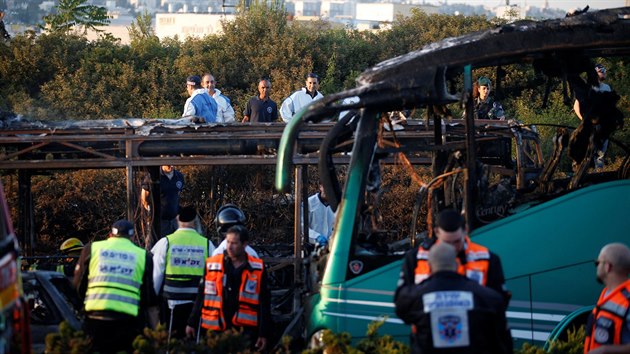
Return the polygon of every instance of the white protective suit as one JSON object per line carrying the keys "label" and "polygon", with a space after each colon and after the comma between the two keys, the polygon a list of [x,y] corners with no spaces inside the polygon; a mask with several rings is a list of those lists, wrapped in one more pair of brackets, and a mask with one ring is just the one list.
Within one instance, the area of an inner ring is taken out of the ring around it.
{"label": "white protective suit", "polygon": [[302,88],[301,90],[295,92],[283,101],[279,112],[284,122],[288,122],[292,120],[293,116],[298,112],[305,106],[310,103],[324,97],[319,90],[314,98],[310,96],[307,92],[306,88]]}
{"label": "white protective suit", "polygon": [[317,239],[320,235],[329,238],[332,233],[335,220],[335,214],[329,205],[324,205],[321,201],[318,192],[308,198],[308,209],[309,213],[308,217],[309,229],[309,241],[312,245],[317,243]]}

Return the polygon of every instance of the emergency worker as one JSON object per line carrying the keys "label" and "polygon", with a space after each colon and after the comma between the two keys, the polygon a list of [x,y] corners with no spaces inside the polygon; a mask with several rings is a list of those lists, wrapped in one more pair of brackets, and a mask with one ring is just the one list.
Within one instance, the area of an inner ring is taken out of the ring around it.
{"label": "emergency worker", "polygon": [[451,245],[443,242],[431,248],[427,258],[431,269],[431,276],[420,284],[409,284],[398,288],[395,294],[396,314],[406,323],[412,325],[411,345],[413,353],[457,353],[462,354],[511,353],[512,349],[511,337],[508,330],[502,297],[497,292],[457,273],[456,249]]}
{"label": "emergency worker", "polygon": [[178,229],[173,233],[159,240],[153,248],[153,281],[156,294],[161,294],[162,298],[166,300],[166,306],[161,306],[161,322],[168,323],[169,335],[178,338],[183,338],[188,317],[192,310],[197,291],[197,287],[204,273],[205,260],[211,255],[215,248],[212,242],[197,232],[195,228],[198,217],[197,211],[194,206],[183,206],[177,215]]}
{"label": "emergency worker", "polygon": [[77,238],[69,238],[62,243],[59,248],[59,253],[52,257],[37,261],[31,264],[28,268],[29,271],[43,270],[50,271],[55,271],[64,274],[72,280],[77,262],[79,256],[84,246],[82,242]]}
{"label": "emergency worker", "polygon": [[243,334],[247,337],[255,350],[262,351],[266,349],[268,336],[273,325],[271,321],[270,308],[270,294],[267,282],[267,277],[262,260],[247,254],[244,249],[249,242],[249,234],[245,226],[237,225],[229,228],[226,233],[227,247],[224,252],[211,257],[206,260],[204,279],[200,283],[194,309],[191,314],[186,329],[187,337],[199,336],[200,329],[221,332],[231,328],[243,330]]}
{"label": "emergency worker", "polygon": [[[222,240],[213,253],[213,255],[221,254],[226,250],[227,242],[225,238],[227,230],[233,226],[238,225],[244,225],[246,220],[245,215],[242,210],[233,204],[227,204],[218,209],[215,219],[215,223],[218,235]],[[254,257],[259,257],[256,251],[251,246],[247,245],[245,249],[248,254]]]}
{"label": "emergency worker", "polygon": [[60,250],[61,254],[66,256],[69,258],[64,258],[57,267],[56,271],[61,273],[72,279],[74,275],[75,268],[79,257],[84,247],[82,241],[77,238],[69,238],[63,242],[60,246]]}
{"label": "emergency worker", "polygon": [[[457,253],[458,273],[467,277],[502,294],[505,301],[506,309],[511,295],[507,290],[500,258],[483,246],[472,242],[468,236],[464,217],[458,212],[450,208],[439,213],[434,231],[436,239],[435,243],[448,243],[455,247]],[[411,284],[418,284],[430,276],[430,270],[428,259],[429,250],[434,244],[433,239],[422,242],[417,248],[407,253],[403,262],[399,287]]]}
{"label": "emergency worker", "polygon": [[92,338],[92,351],[103,353],[116,353],[120,351],[131,351],[134,338],[141,333],[148,319],[151,328],[155,328],[158,314],[157,301],[152,281],[153,265],[150,253],[132,243],[130,238],[134,233],[133,224],[126,220],[119,220],[113,224],[110,235],[106,240],[93,242],[84,247],[76,268],[74,283],[80,297],[84,302],[85,318],[82,328],[88,336]]}
{"label": "emergency worker", "polygon": [[604,246],[595,260],[597,280],[605,286],[587,322],[584,349],[584,354],[617,353],[630,353],[630,281],[628,277],[630,273],[630,249],[623,243],[612,243]]}
{"label": "emergency worker", "polygon": [[320,80],[318,75],[314,73],[309,73],[306,77],[305,86],[300,90],[294,92],[281,103],[280,114],[283,121],[287,123],[291,121],[296,113],[300,112],[301,109],[312,102],[324,97],[322,93],[318,91],[319,89]]}
{"label": "emergency worker", "polygon": [[332,234],[335,218],[335,214],[329,204],[326,195],[323,184],[319,183],[319,192],[313,195],[308,198],[308,204],[309,242],[320,246],[325,246],[328,242]]}

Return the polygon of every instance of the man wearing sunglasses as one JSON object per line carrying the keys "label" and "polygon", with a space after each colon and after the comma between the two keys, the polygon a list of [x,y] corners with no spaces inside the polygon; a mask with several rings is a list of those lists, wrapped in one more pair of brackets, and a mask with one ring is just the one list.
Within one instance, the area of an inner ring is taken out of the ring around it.
{"label": "man wearing sunglasses", "polygon": [[603,246],[595,263],[596,269],[597,281],[605,285],[596,305],[588,319],[586,327],[586,337],[584,347],[584,353],[592,354],[609,353],[630,353],[630,278],[630,248],[622,243],[613,243]]}

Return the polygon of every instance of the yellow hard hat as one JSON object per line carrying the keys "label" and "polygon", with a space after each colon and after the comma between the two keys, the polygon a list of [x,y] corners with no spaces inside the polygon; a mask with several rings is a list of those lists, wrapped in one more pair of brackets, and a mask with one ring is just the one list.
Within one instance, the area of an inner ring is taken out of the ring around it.
{"label": "yellow hard hat", "polygon": [[80,251],[84,246],[84,244],[77,238],[69,238],[62,243],[60,247],[60,251],[67,254],[76,251]]}

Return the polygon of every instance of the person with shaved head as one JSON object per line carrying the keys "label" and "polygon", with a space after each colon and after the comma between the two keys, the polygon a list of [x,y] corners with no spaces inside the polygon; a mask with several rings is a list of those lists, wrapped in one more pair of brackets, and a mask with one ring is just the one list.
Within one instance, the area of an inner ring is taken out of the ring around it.
{"label": "person with shaved head", "polygon": [[614,353],[630,353],[630,281],[628,277],[630,273],[630,248],[624,243],[612,243],[604,246],[601,250],[595,262],[597,281],[605,286],[594,309],[590,316],[586,326],[586,338],[583,352],[589,354]]}
{"label": "person with shaved head", "polygon": [[406,323],[412,325],[411,343],[412,353],[422,354],[443,352],[468,354],[485,353],[512,353],[512,342],[507,323],[502,297],[498,292],[482,285],[458,273],[457,251],[454,246],[442,241],[431,248],[428,255],[428,262],[431,275],[419,285],[413,283],[399,287],[395,294],[395,308],[397,316]]}

